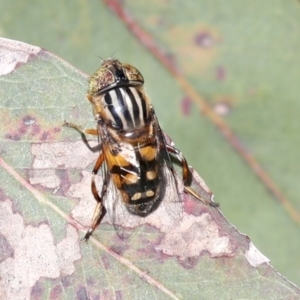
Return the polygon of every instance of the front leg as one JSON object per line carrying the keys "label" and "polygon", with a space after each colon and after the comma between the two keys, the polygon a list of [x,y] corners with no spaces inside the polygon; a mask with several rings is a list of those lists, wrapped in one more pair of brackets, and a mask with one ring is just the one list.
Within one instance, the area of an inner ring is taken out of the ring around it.
{"label": "front leg", "polygon": [[65,120],[63,124],[63,126],[72,128],[78,131],[80,134],[85,136],[86,138],[86,134],[93,135],[98,135],[98,133],[97,129],[87,129],[83,130],[81,126],[74,123],[71,123]]}
{"label": "front leg", "polygon": [[79,125],[65,121],[64,121],[63,125],[64,127],[68,127],[74,129],[80,133],[83,141],[89,149],[93,152],[99,151],[99,146],[93,147],[90,146],[86,136],[87,134],[92,135],[98,135],[98,130],[96,129],[81,129],[83,128]]}

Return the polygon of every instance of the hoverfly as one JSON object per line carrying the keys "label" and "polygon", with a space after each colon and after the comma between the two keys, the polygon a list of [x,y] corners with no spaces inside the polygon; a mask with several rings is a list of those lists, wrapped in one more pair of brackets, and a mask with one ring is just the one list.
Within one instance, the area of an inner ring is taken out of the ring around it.
{"label": "hoverfly", "polygon": [[[158,208],[164,197],[167,184],[175,191],[174,195],[163,200],[177,205],[182,205],[177,188],[177,181],[174,168],[171,160],[171,156],[176,158],[181,163],[182,171],[182,176],[185,192],[190,193],[196,198],[212,206],[218,206],[213,202],[206,202],[190,187],[191,181],[191,173],[186,160],[180,151],[172,146],[167,144],[150,100],[144,89],[144,79],[140,72],[133,66],[113,59],[103,60],[101,67],[90,77],[87,99],[91,102],[98,128],[83,130],[76,124],[65,122],[64,125],[75,129],[80,132],[84,140],[87,141],[85,134],[97,135],[99,140],[100,152],[92,173],[91,189],[94,197],[97,202],[93,217],[92,224],[83,238],[87,241],[95,229],[100,223],[106,211],[107,211],[114,225],[121,218],[115,207],[122,206],[129,214],[141,217],[146,217]],[[102,187],[99,194],[96,187],[95,178],[101,166],[104,171]]]}

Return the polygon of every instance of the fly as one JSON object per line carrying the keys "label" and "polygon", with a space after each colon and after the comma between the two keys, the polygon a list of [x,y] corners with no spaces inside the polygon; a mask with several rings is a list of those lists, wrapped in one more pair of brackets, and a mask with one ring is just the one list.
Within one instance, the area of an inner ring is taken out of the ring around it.
{"label": "fly", "polygon": [[[184,191],[207,204],[214,207],[219,205],[211,201],[205,201],[190,187],[192,178],[188,163],[180,151],[171,145],[167,144],[150,100],[144,89],[144,79],[140,72],[134,66],[112,59],[104,60],[99,69],[90,77],[87,98],[92,105],[98,128],[82,130],[77,124],[65,122],[64,125],[75,129],[81,133],[82,137],[86,141],[86,134],[97,135],[99,140],[100,152],[92,173],[91,189],[94,197],[97,202],[93,217],[92,224],[83,238],[87,241],[101,221],[107,211],[116,229],[122,220],[123,208],[132,215],[143,218],[147,216],[157,209],[163,200],[169,203],[168,207],[181,205],[182,200],[179,195],[176,174],[170,157],[174,157],[181,163]],[[95,181],[96,176],[101,167],[103,171],[103,183],[98,192]],[[164,197],[167,185],[174,191],[172,197]]]}

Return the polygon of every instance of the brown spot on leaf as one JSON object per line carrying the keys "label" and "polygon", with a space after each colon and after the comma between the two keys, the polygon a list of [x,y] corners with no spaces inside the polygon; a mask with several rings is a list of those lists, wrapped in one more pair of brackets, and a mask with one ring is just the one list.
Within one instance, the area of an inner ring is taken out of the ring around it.
{"label": "brown spot on leaf", "polygon": [[111,247],[111,250],[118,254],[118,255],[122,256],[123,254],[123,253],[127,251],[129,246],[124,243],[123,244],[119,244]]}
{"label": "brown spot on leaf", "polygon": [[27,115],[22,118],[24,119],[22,119],[25,126],[30,126],[34,124],[35,124],[36,120],[35,118],[29,115]]}
{"label": "brown spot on leaf", "polygon": [[123,298],[122,294],[122,290],[116,290],[115,295],[115,299],[118,300],[122,300]]}
{"label": "brown spot on leaf", "polygon": [[226,78],[227,72],[226,74],[226,69],[222,66],[218,66],[216,70],[216,79],[219,81],[224,81]]}
{"label": "brown spot on leaf", "polygon": [[19,141],[21,138],[22,137],[15,132],[12,132],[10,133],[5,134],[5,138],[11,140],[15,141]]}
{"label": "brown spot on leaf", "polygon": [[202,215],[203,211],[201,211],[199,206],[197,202],[195,201],[194,201],[188,197],[185,197],[184,206],[184,211],[188,214],[192,214],[196,216]]}
{"label": "brown spot on leaf", "polygon": [[109,269],[110,265],[110,261],[106,254],[105,254],[101,255],[101,257],[102,263],[105,269]]}
{"label": "brown spot on leaf", "polygon": [[62,132],[60,131],[62,130],[61,127],[54,127],[53,130],[54,133]]}
{"label": "brown spot on leaf", "polygon": [[0,188],[0,201],[4,201],[7,197],[6,194],[2,188]]}
{"label": "brown spot on leaf", "polygon": [[79,300],[87,300],[89,299],[87,291],[88,290],[84,287],[80,287],[76,293],[77,297],[76,299]]}
{"label": "brown spot on leaf", "polygon": [[63,293],[63,291],[61,285],[55,285],[57,286],[52,287],[50,293],[50,297],[48,298],[55,300],[61,298],[61,297]]}
{"label": "brown spot on leaf", "polygon": [[197,32],[194,38],[195,44],[199,47],[205,48],[209,48],[213,47],[215,43],[214,38],[210,32],[208,31],[199,31],[201,32]]}
{"label": "brown spot on leaf", "polygon": [[180,264],[186,269],[191,269],[195,267],[197,265],[199,258],[191,257],[189,257],[185,259],[181,261],[180,260]]}
{"label": "brown spot on leaf", "polygon": [[[47,140],[53,140],[62,129],[59,127],[43,126],[42,128],[40,124],[44,124],[46,122],[43,120],[37,120],[37,118],[33,116],[28,114],[20,119],[16,119],[9,115],[9,127],[7,124],[8,131],[5,135],[5,138],[15,141],[18,141],[24,138],[24,139],[44,141]],[[42,130],[43,127],[43,132]]]}
{"label": "brown spot on leaf", "polygon": [[42,141],[46,141],[50,135],[50,132],[46,131],[44,131],[41,133],[40,140]]}
{"label": "brown spot on leaf", "polygon": [[183,73],[198,77],[202,74],[213,64],[218,53],[217,45],[220,43],[220,33],[214,28],[201,23],[186,23],[188,24],[173,25],[167,32],[166,40],[176,55],[178,68],[180,68]]}
{"label": "brown spot on leaf", "polygon": [[[60,179],[59,190],[58,188],[55,192],[57,196],[58,195],[65,196],[70,187],[72,183],[70,178],[70,174],[72,171],[73,170],[57,169],[55,172],[56,176]],[[79,175],[79,179],[81,179],[81,175]]]}
{"label": "brown spot on leaf", "polygon": [[34,124],[30,126],[32,127],[31,128],[30,132],[31,136],[38,136],[40,134],[41,130],[41,128],[39,124]]}
{"label": "brown spot on leaf", "polygon": [[62,276],[61,282],[63,287],[66,288],[72,286],[72,281],[70,277],[71,276],[64,276],[63,278]]}
{"label": "brown spot on leaf", "polygon": [[87,276],[86,281],[86,283],[87,285],[92,287],[93,286],[97,285],[98,281],[97,278],[96,278],[91,275],[92,276]]}
{"label": "brown spot on leaf", "polygon": [[43,299],[44,293],[45,291],[44,286],[41,282],[37,281],[34,285],[31,290],[31,294],[30,299],[33,300],[38,300]]}
{"label": "brown spot on leaf", "polygon": [[192,106],[192,102],[190,98],[188,97],[184,97],[181,102],[181,111],[184,116],[188,116],[190,113],[191,108]]}
{"label": "brown spot on leaf", "polygon": [[13,250],[12,248],[7,241],[6,238],[1,235],[0,236],[0,263],[9,257],[11,257],[13,254]]}

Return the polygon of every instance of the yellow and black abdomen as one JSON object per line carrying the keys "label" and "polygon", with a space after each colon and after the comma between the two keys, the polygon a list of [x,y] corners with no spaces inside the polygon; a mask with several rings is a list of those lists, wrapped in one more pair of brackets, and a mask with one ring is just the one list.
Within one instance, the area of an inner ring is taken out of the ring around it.
{"label": "yellow and black abdomen", "polygon": [[124,203],[129,211],[134,214],[141,216],[146,216],[157,208],[162,197],[162,191],[161,186],[163,186],[164,180],[161,166],[161,162],[159,149],[152,145],[148,145],[143,147],[134,147],[129,144],[123,145],[117,154],[116,151],[110,152],[110,158],[107,159],[109,172],[111,177],[122,196]]}

